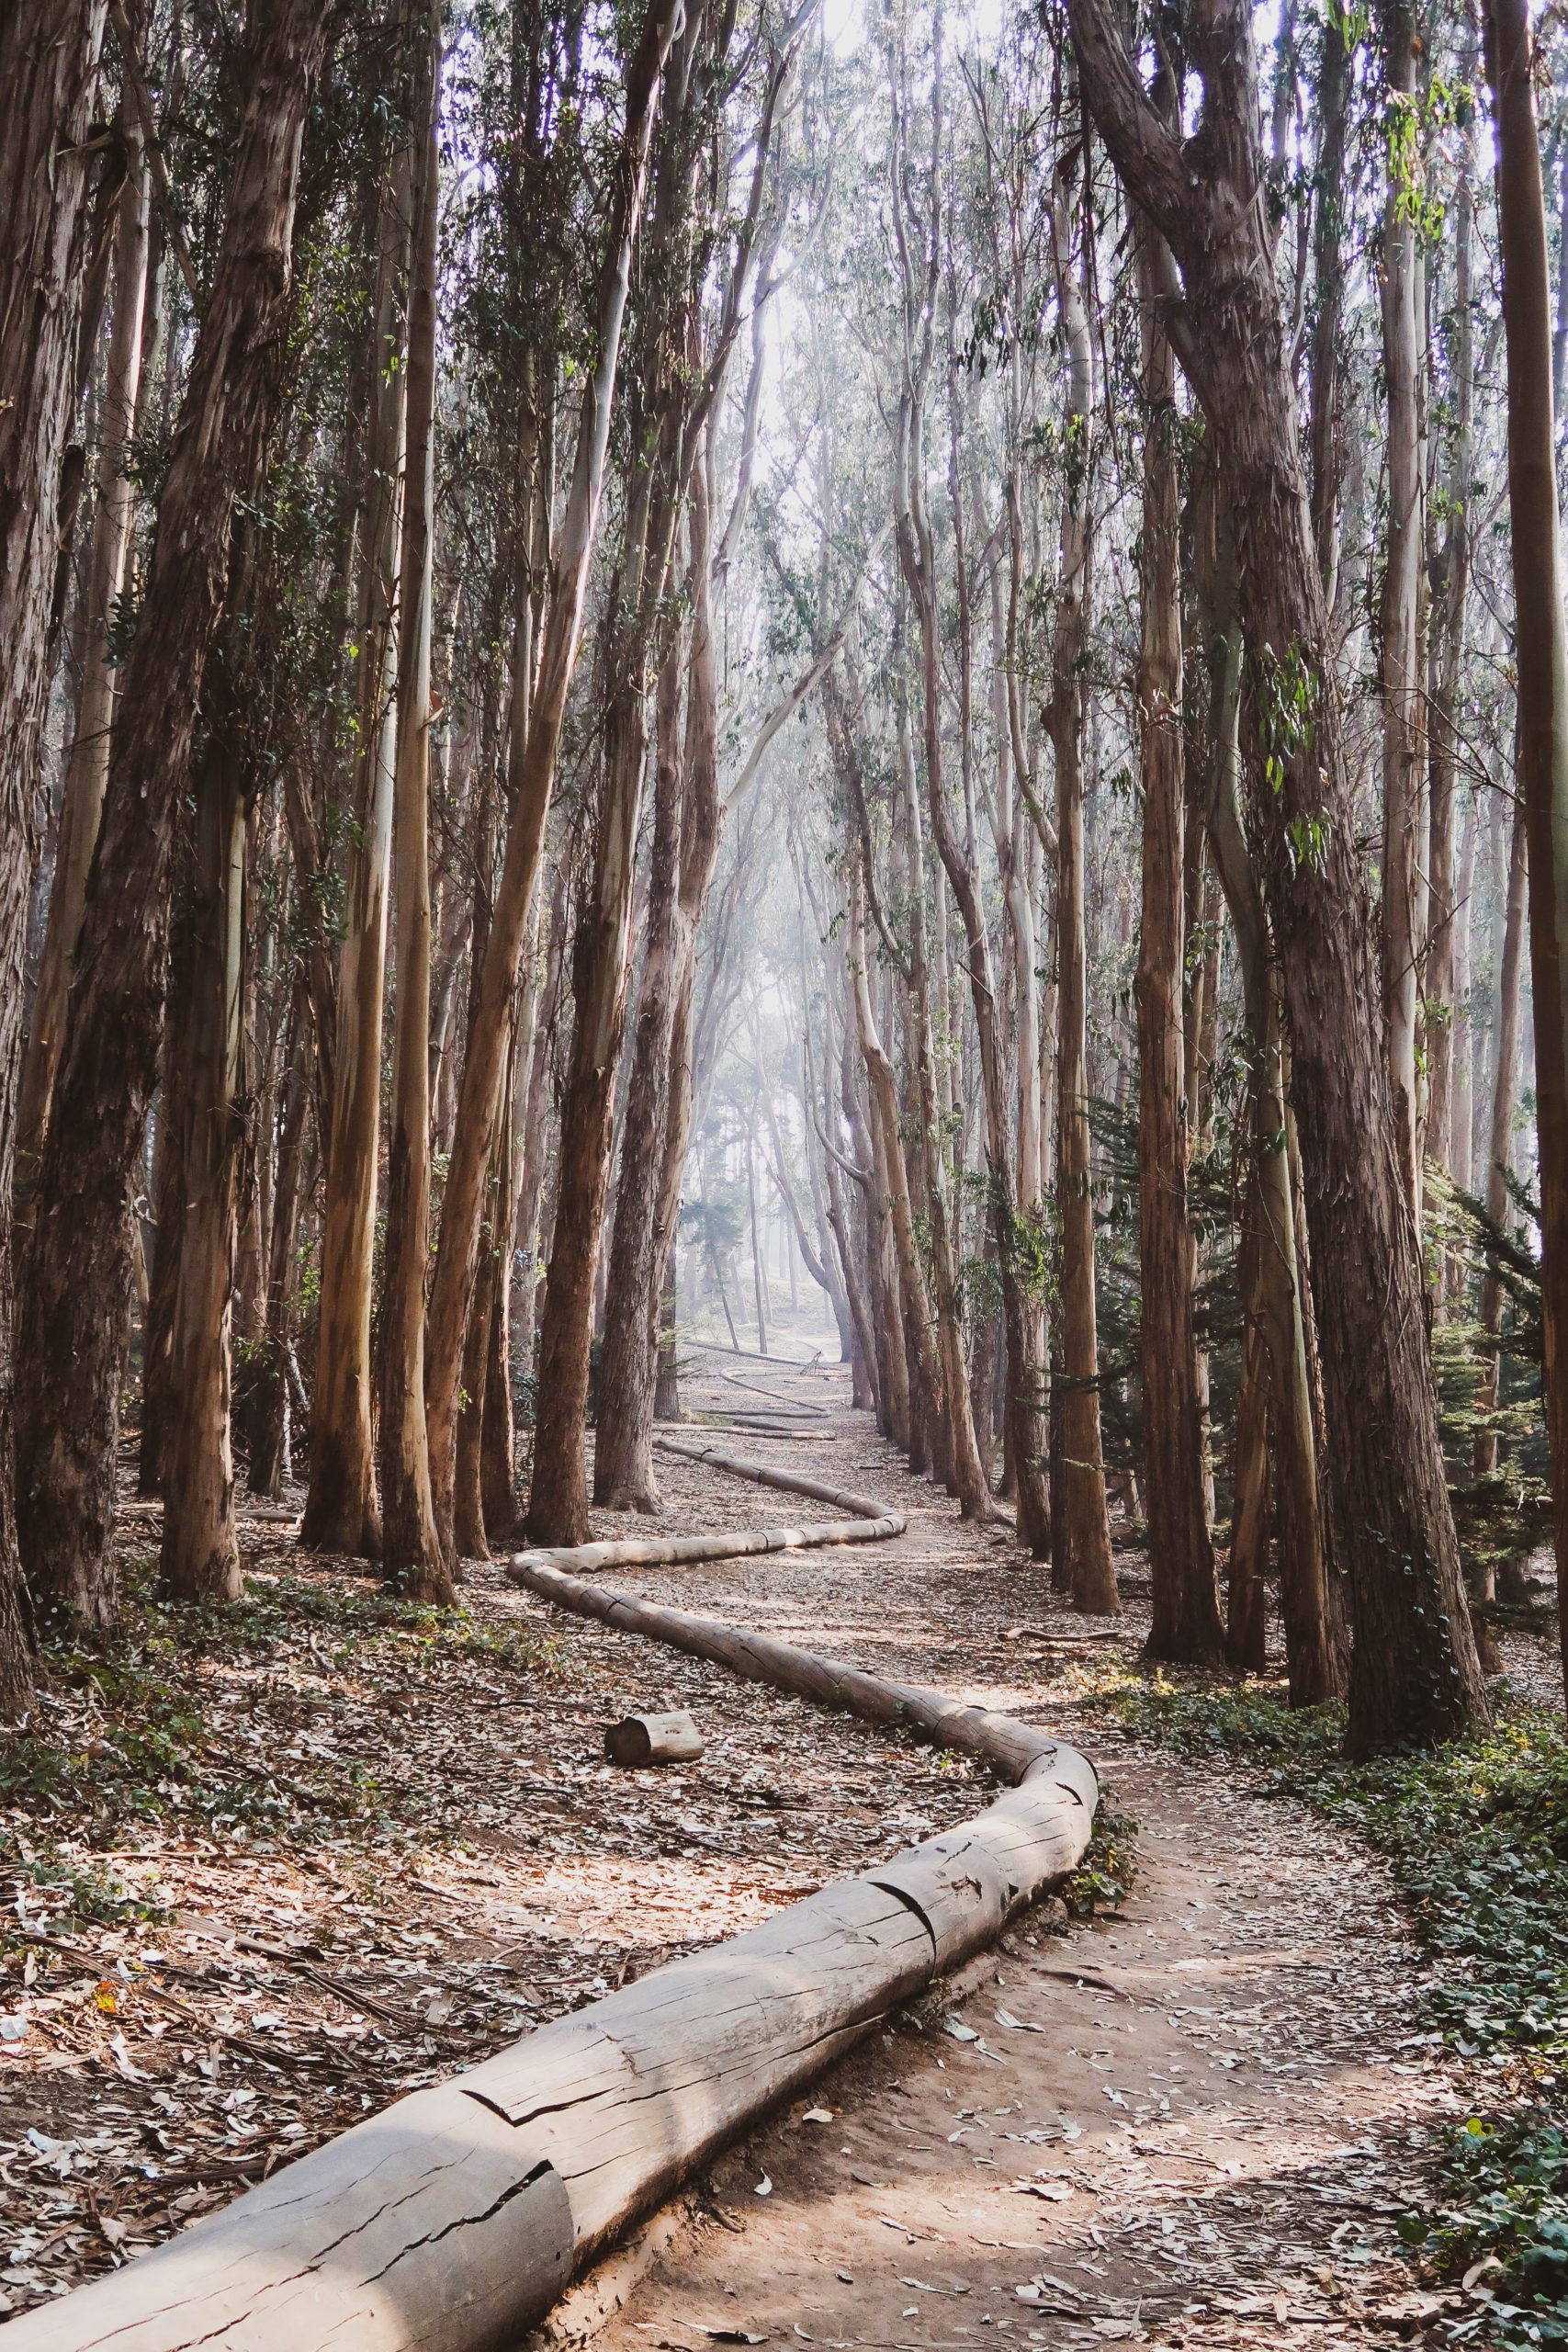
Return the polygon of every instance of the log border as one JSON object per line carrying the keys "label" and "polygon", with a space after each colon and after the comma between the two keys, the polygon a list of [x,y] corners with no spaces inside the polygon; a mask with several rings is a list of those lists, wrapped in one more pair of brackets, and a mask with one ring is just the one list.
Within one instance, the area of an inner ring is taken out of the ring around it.
{"label": "log border", "polygon": [[976,1755],[1013,1785],[979,1816],[779,1912],[755,1930],[671,1962],[443,2084],[400,2099],[129,2265],[0,2328],[5,2352],[503,2352],[628,2225],[664,2201],[705,2160],[945,1973],[992,1941],[1007,1920],[1074,1869],[1089,1845],[1099,1792],[1093,1768],[1080,1753],[1018,1720],[874,1674],[732,1623],[634,1600],[567,1569],[714,1558],[895,1535],[906,1521],[875,1503],[740,1458],[661,1437],[664,1449],[825,1501],[852,1516],[821,1525],[519,1555],[507,1567],[513,1581],[566,1609],[718,1663],[750,1679]]}

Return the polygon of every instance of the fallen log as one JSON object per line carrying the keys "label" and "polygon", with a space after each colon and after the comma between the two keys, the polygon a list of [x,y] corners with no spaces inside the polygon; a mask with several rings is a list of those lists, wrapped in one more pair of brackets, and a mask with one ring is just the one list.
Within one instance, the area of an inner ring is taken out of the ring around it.
{"label": "fallen log", "polygon": [[[660,2202],[729,2137],[805,2083],[942,1973],[987,1944],[1007,1918],[1076,1867],[1089,1843],[1099,1790],[1088,1759],[1032,1727],[716,1621],[644,1604],[573,1577],[537,1553],[512,1564],[514,1580],[562,1605],[881,1723],[900,1723],[986,1760],[1015,1785],[978,1817],[784,1910],[750,1933],[681,1960],[539,2031],[446,2083],[399,2101],[123,2268],[0,2328],[5,2352],[502,2352],[627,2225]],[[898,1532],[903,1521],[867,1505],[879,1532]],[[716,1540],[730,1552],[755,1548],[734,1535]],[[800,1485],[750,1464],[744,1475]]]}
{"label": "fallen log", "polygon": [[829,1408],[811,1400],[804,1399],[789,1402],[778,1396],[776,1392],[743,1376],[720,1370],[718,1378],[727,1384],[767,1398],[778,1414],[790,1418],[804,1417],[824,1419],[829,1417]]}
{"label": "fallen log", "polygon": [[822,1351],[818,1349],[803,1360],[771,1352],[766,1353],[716,1340],[693,1338],[686,1342],[693,1352],[718,1352],[797,1374],[816,1370],[821,1365]]}
{"label": "fallen log", "polygon": [[854,1516],[839,1520],[784,1527],[729,1530],[674,1538],[628,1538],[563,1548],[538,1547],[517,1555],[514,1563],[591,1572],[630,1566],[670,1566],[785,1551],[882,1540],[903,1532],[908,1523],[902,1514],[886,1510],[874,1499],[849,1494],[815,1480],[698,1444],[657,1434],[654,1441],[657,1450],[719,1468],[742,1478],[820,1500]]}
{"label": "fallen log", "polygon": [[897,1521],[897,1532],[903,1532],[907,1523],[902,1514],[888,1511],[884,1505],[800,1475],[724,1453],[714,1447],[684,1442],[660,1434],[654,1441],[660,1451],[722,1469],[733,1476],[827,1502],[838,1509],[880,1522],[892,1519]]}
{"label": "fallen log", "polygon": [[711,1410],[695,1409],[683,1417],[685,1425],[739,1433],[763,1436],[773,1442],[799,1442],[820,1437],[820,1432],[761,1414],[716,1408]]}
{"label": "fallen log", "polygon": [[533,1549],[518,1557],[548,1566],[567,1561],[592,1569],[665,1566],[881,1540],[902,1532],[906,1522],[898,1514],[890,1513],[875,1519],[863,1518],[761,1529],[738,1529],[717,1533],[674,1538],[637,1538],[593,1543],[579,1547]]}
{"label": "fallen log", "polygon": [[1009,1716],[965,1704],[929,1687],[899,1682],[787,1643],[739,1624],[641,1600],[570,1575],[554,1563],[560,1556],[528,1551],[507,1564],[508,1580],[579,1615],[657,1640],[751,1679],[873,1722],[912,1730],[937,1745],[976,1756],[1011,1781],[1021,1781],[1039,1758],[1065,1753],[1050,1736]]}
{"label": "fallen log", "polygon": [[683,1710],[655,1713],[628,1715],[606,1729],[604,1746],[608,1758],[624,1766],[644,1766],[656,1762],[693,1760],[704,1753],[704,1740],[691,1713]]}

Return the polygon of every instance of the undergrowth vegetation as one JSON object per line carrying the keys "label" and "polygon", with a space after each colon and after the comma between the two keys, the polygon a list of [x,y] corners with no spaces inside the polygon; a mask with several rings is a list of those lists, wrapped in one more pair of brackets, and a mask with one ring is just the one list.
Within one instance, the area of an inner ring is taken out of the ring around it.
{"label": "undergrowth vegetation", "polygon": [[1112,1792],[1102,1785],[1091,1841],[1077,1869],[1071,1874],[1064,1893],[1067,1907],[1074,1918],[1090,1919],[1102,1912],[1116,1912],[1133,1890],[1136,1877],[1138,1821],[1120,1809]]}
{"label": "undergrowth vegetation", "polygon": [[171,1605],[152,1592],[151,1560],[130,1559],[122,1622],[110,1634],[44,1637],[38,1694],[28,1720],[0,1745],[0,1868],[13,1883],[12,1906],[32,1932],[68,1934],[85,1925],[122,1925],[156,1916],[156,1902],[116,1869],[112,1854],[132,1833],[141,1845],[165,1833],[267,1849],[270,1840],[373,1842],[392,1833],[420,1796],[387,1771],[388,1711],[414,1704],[431,1674],[484,1702],[494,1687],[550,1668],[554,1652],[520,1628],[489,1629],[465,1609],[425,1608],[337,1574],[252,1576],[242,1602],[227,1607]]}
{"label": "undergrowth vegetation", "polygon": [[1395,1753],[1367,1764],[1348,1764],[1340,1751],[1344,1722],[1336,1709],[1290,1711],[1275,1685],[1202,1688],[1103,1676],[1084,1695],[1137,1736],[1193,1757],[1222,1751],[1255,1758],[1264,1768],[1256,1791],[1302,1798],[1386,1855],[1438,1965],[1425,1995],[1429,2023],[1473,2068],[1477,2102],[1452,2143],[1440,2204],[1404,2218],[1400,2233],[1442,2269],[1492,2284],[1495,2296],[1480,2320],[1460,2331],[1518,2346],[1568,2346],[1568,1733],[1560,1716],[1502,1700],[1491,1729],[1428,1754]]}

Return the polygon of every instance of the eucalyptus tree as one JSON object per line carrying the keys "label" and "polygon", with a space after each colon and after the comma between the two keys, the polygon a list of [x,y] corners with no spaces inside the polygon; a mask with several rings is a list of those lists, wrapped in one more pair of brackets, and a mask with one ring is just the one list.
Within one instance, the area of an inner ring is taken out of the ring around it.
{"label": "eucalyptus tree", "polygon": [[24,1004],[19,985],[31,882],[34,794],[47,692],[61,492],[72,432],[93,166],[89,136],[98,97],[98,65],[105,22],[104,0],[73,0],[64,8],[23,0],[0,21],[0,961],[7,977],[0,1012],[0,1707],[10,1716],[23,1710],[30,1686],[13,1489],[16,1399],[12,1207]]}
{"label": "eucalyptus tree", "polygon": [[[112,321],[106,359],[85,605],[82,673],[57,825],[55,869],[38,972],[19,1102],[19,1182],[28,1192],[45,1132],[62,1039],[67,995],[106,787],[117,677],[115,635],[137,506],[132,452],[140,408],[151,231],[151,176],[135,107],[122,99],[119,117],[124,172],[115,209]],[[122,90],[129,91],[129,74],[122,61]]]}
{"label": "eucalyptus tree", "polygon": [[[1495,93],[1497,194],[1507,354],[1508,468],[1518,669],[1519,778],[1524,802],[1515,828],[1528,831],[1530,949],[1534,975],[1541,1193],[1542,1275],[1547,1425],[1551,1454],[1559,1580],[1568,1554],[1568,642],[1565,639],[1556,469],[1547,238],[1533,74],[1536,52],[1526,0],[1494,0],[1488,17],[1489,62]],[[1563,1611],[1561,1638],[1568,1672],[1568,1611]]]}
{"label": "eucalyptus tree", "polygon": [[429,1036],[431,978],[430,822],[437,288],[443,36],[439,0],[425,0],[411,108],[411,238],[393,798],[393,931],[399,996],[389,1161],[380,1425],[384,1571],[389,1581],[420,1601],[450,1602],[454,1587],[434,1507],[424,1391],[424,1329],[431,1177]]}
{"label": "eucalyptus tree", "polygon": [[[658,132],[628,394],[619,556],[608,585],[604,628],[603,781],[593,814],[592,866],[578,904],[572,972],[575,1020],[560,1121],[561,1193],[541,1319],[539,1417],[526,1525],[536,1542],[581,1542],[587,1533],[587,1490],[582,1439],[588,1396],[594,1281],[612,1148],[611,1114],[626,1007],[628,924],[647,739],[649,690],[667,658],[672,617],[669,574],[690,473],[740,317],[736,299],[700,376],[692,359],[701,297],[717,228],[705,157],[721,129],[736,10],[689,8],[672,48],[667,97]],[[759,141],[764,159],[782,67],[767,74]],[[738,243],[749,257],[760,203],[761,175]]]}
{"label": "eucalyptus tree", "polygon": [[1057,1185],[1062,1297],[1057,1360],[1053,1381],[1053,1559],[1055,1578],[1085,1610],[1113,1614],[1120,1606],[1111,1561],[1101,1432],[1088,1063],[1088,963],[1085,922],[1084,743],[1093,577],[1094,354],[1088,297],[1092,238],[1088,128],[1054,158],[1050,201],[1055,297],[1068,366],[1062,439],[1060,537],[1047,725],[1055,762],[1057,876]]}
{"label": "eucalyptus tree", "polygon": [[170,875],[176,812],[187,785],[202,686],[229,578],[233,507],[252,491],[273,412],[290,306],[293,213],[300,139],[327,40],[329,11],[319,0],[271,0],[254,12],[247,51],[244,108],[214,267],[160,500],[144,601],[156,624],[139,630],[126,668],[67,1030],[39,1184],[39,1204],[21,1328],[33,1365],[18,1431],[18,1509],[25,1565],[37,1594],[96,1623],[114,1613],[110,1549],[121,1385],[130,1306],[130,1203],[161,1040],[168,966]]}
{"label": "eucalyptus tree", "polygon": [[1142,526],[1141,640],[1137,698],[1142,743],[1143,816],[1140,947],[1135,987],[1139,1053],[1140,1306],[1142,1397],[1153,1611],[1151,1655],[1208,1664],[1218,1663],[1223,1646],[1212,1531],[1204,1491],[1204,1455],[1193,1318],[1194,1250],[1188,1212],[1190,1090],[1186,1086],[1181,1013],[1185,956],[1183,886],[1187,803],[1181,703],[1180,474],[1176,366],[1160,317],[1171,266],[1158,232],[1144,222],[1138,229],[1138,271],[1144,340],[1144,492]]}
{"label": "eucalyptus tree", "polygon": [[1386,75],[1386,187],[1382,238],[1382,345],[1385,397],[1387,508],[1380,625],[1382,695],[1382,922],[1383,989],[1391,1098],[1404,1181],[1417,1220],[1420,1214],[1420,1108],[1417,1098],[1418,1002],[1427,922],[1425,681],[1422,672],[1426,470],[1423,429],[1426,325],[1425,172],[1420,61],[1424,51],[1413,0],[1387,0],[1379,18]]}
{"label": "eucalyptus tree", "polygon": [[570,479],[549,556],[550,592],[532,662],[531,686],[520,698],[505,850],[467,1041],[425,1340],[428,1430],[434,1504],[444,1542],[450,1540],[462,1363],[482,1236],[484,1196],[498,1122],[516,992],[569,697],[581,644],[590,569],[595,548],[634,249],[641,221],[649,153],[667,63],[683,16],[674,0],[650,0],[625,66],[625,111],[607,172],[608,198]]}
{"label": "eucalyptus tree", "polygon": [[[301,1531],[307,1544],[337,1553],[379,1556],[381,1535],[373,1446],[371,1326],[379,1145],[384,988],[392,842],[396,730],[394,608],[401,558],[400,484],[409,373],[404,321],[411,243],[412,170],[407,83],[413,29],[406,7],[395,18],[392,54],[385,70],[386,123],[375,157],[374,275],[369,301],[365,424],[356,484],[355,746],[352,828],[334,995],[336,1049],[327,1114],[324,1221],[307,1494]],[[304,847],[296,816],[296,855]]]}
{"label": "eucalyptus tree", "polygon": [[[748,191],[720,290],[694,321],[693,350],[701,366],[705,422],[682,436],[691,450],[686,490],[688,648],[672,636],[660,673],[656,701],[654,808],[649,874],[648,925],[605,1285],[604,1330],[596,1411],[594,1498],[618,1507],[651,1508],[658,1497],[651,1451],[660,1305],[674,1236],[692,1113],[691,1023],[696,937],[715,865],[722,820],[712,578],[729,564],[748,507],[772,275],[787,207],[779,188],[778,110],[802,29],[770,64],[751,155]],[[728,518],[716,526],[717,427],[728,372],[749,307],[751,314],[751,349],[736,487]],[[686,705],[683,738],[679,722],[682,674]]]}
{"label": "eucalyptus tree", "polygon": [[1329,1419],[1336,1544],[1350,1581],[1356,1638],[1350,1690],[1350,1742],[1356,1749],[1449,1735],[1485,1713],[1484,1691],[1464,1600],[1438,1432],[1416,1226],[1389,1077],[1377,926],[1352,838],[1351,782],[1328,648],[1327,615],[1311,521],[1275,259],[1258,199],[1265,169],[1258,135],[1258,62],[1251,13],[1234,0],[1203,0],[1189,25],[1191,61],[1203,97],[1190,143],[1168,126],[1143,88],[1122,27],[1103,0],[1070,0],[1069,14],[1086,97],[1129,195],[1168,239],[1181,274],[1182,298],[1168,312],[1173,345],[1221,444],[1249,640],[1247,728],[1269,787],[1256,797],[1266,890],[1283,975]]}

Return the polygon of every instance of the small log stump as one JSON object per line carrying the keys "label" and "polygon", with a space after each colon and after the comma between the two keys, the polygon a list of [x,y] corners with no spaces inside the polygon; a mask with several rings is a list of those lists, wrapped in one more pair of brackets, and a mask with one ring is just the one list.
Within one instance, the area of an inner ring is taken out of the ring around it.
{"label": "small log stump", "polygon": [[658,1763],[693,1760],[703,1754],[705,1742],[694,1718],[687,1711],[629,1715],[605,1729],[604,1752],[610,1760],[624,1766],[639,1767]]}

